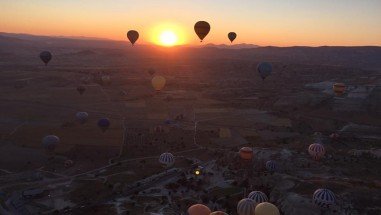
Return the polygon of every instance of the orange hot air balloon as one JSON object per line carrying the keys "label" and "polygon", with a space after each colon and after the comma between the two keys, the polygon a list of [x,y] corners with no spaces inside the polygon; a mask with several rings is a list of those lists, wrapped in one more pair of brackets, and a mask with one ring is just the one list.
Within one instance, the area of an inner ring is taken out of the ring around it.
{"label": "orange hot air balloon", "polygon": [[259,204],[258,204],[255,209],[255,215],[280,215],[280,213],[277,207],[274,205],[268,202],[264,202]]}
{"label": "orange hot air balloon", "polygon": [[248,147],[244,147],[240,149],[239,154],[242,159],[247,160],[251,160],[253,157],[253,152],[252,148]]}
{"label": "orange hot air balloon", "polygon": [[191,215],[210,215],[211,211],[208,207],[202,204],[195,204],[188,208],[188,214]]}
{"label": "orange hot air balloon", "polygon": [[231,43],[236,39],[237,35],[235,32],[230,32],[229,34],[228,32],[228,37],[231,42]]}
{"label": "orange hot air balloon", "polygon": [[336,96],[342,96],[344,93],[346,89],[346,85],[343,83],[335,83],[333,86],[333,90]]}
{"label": "orange hot air balloon", "polygon": [[210,26],[208,22],[204,21],[199,21],[195,24],[194,29],[195,31],[199,38],[200,38],[201,42],[202,42],[202,41],[207,35],[210,31]]}
{"label": "orange hot air balloon", "polygon": [[127,37],[131,43],[133,45],[134,45],[136,41],[137,41],[139,37],[139,33],[138,32],[134,30],[131,30],[127,32]]}
{"label": "orange hot air balloon", "polygon": [[151,80],[153,88],[157,91],[159,91],[163,89],[166,83],[166,79],[162,76],[155,76],[152,78],[152,82]]}

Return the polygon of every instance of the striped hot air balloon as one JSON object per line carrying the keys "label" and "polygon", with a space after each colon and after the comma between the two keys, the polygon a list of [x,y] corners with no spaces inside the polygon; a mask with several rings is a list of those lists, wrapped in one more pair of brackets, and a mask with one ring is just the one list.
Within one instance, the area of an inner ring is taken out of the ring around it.
{"label": "striped hot air balloon", "polygon": [[277,164],[274,160],[270,160],[266,162],[266,167],[267,171],[271,172],[275,172],[277,168]]}
{"label": "striped hot air balloon", "polygon": [[318,143],[314,143],[309,146],[308,151],[311,156],[314,160],[319,160],[323,157],[325,153],[325,149],[323,145]]}
{"label": "striped hot air balloon", "polygon": [[263,202],[267,202],[268,200],[268,198],[266,194],[260,191],[253,191],[249,193],[248,198],[254,201],[254,205],[256,206],[258,204]]}
{"label": "striped hot air balloon", "polygon": [[87,112],[77,112],[76,115],[77,120],[82,124],[86,122],[89,116]]}
{"label": "striped hot air balloon", "polygon": [[241,200],[240,200],[237,205],[237,211],[238,215],[254,215],[255,208],[255,204],[253,200],[249,198],[245,198]]}
{"label": "striped hot air balloon", "polygon": [[314,192],[313,197],[313,203],[318,206],[322,208],[328,208],[335,203],[335,196],[333,192],[331,190],[327,189],[318,189]]}
{"label": "striped hot air balloon", "polygon": [[248,147],[242,147],[239,152],[240,157],[244,160],[251,160],[253,157],[253,152],[252,148]]}
{"label": "striped hot air balloon", "polygon": [[173,154],[166,152],[162,154],[161,154],[159,158],[159,162],[162,164],[167,166],[168,167],[173,165],[175,161]]}

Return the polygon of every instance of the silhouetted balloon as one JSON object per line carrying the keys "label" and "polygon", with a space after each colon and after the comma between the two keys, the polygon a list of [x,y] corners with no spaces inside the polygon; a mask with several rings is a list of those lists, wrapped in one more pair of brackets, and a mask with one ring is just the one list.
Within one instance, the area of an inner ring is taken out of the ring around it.
{"label": "silhouetted balloon", "polygon": [[244,160],[251,160],[253,157],[253,152],[252,148],[248,147],[242,147],[239,152],[240,157]]}
{"label": "silhouetted balloon", "polygon": [[267,202],[268,200],[268,198],[266,194],[260,191],[253,191],[249,193],[248,198],[253,200],[254,202],[255,207],[258,204],[263,202]]}
{"label": "silhouetted balloon", "polygon": [[319,189],[315,191],[313,195],[313,203],[318,206],[322,208],[328,208],[335,203],[335,196],[333,192],[331,190],[327,189]]}
{"label": "silhouetted balloon", "polygon": [[236,39],[237,35],[235,32],[230,32],[229,34],[228,32],[228,37],[231,42],[232,42]]}
{"label": "silhouetted balloon", "polygon": [[319,143],[314,143],[309,146],[308,151],[311,156],[314,160],[319,160],[323,157],[325,153],[325,149],[323,145]]}
{"label": "silhouetted balloon", "polygon": [[209,215],[211,212],[211,210],[206,206],[202,204],[195,204],[188,208],[188,214],[191,215]]}
{"label": "silhouetted balloon", "polygon": [[44,51],[40,53],[40,59],[45,63],[46,67],[47,65],[52,58],[52,54],[48,51]]}
{"label": "silhouetted balloon", "polygon": [[207,35],[210,31],[210,26],[208,22],[204,21],[199,21],[195,24],[194,29],[195,31],[199,38],[200,38],[201,42],[202,42],[202,41]]}
{"label": "silhouetted balloon", "polygon": [[237,211],[238,215],[254,215],[255,208],[254,201],[252,199],[246,198],[241,200],[240,200],[237,205]]}
{"label": "silhouetted balloon", "polygon": [[335,83],[333,86],[333,90],[336,96],[342,96],[344,93],[346,89],[346,85],[343,83]]}
{"label": "silhouetted balloon", "polygon": [[153,88],[157,91],[159,91],[163,89],[166,83],[166,79],[162,76],[155,76],[152,78],[152,82],[151,80]]}
{"label": "silhouetted balloon", "polygon": [[49,151],[54,151],[54,150],[59,143],[60,142],[60,138],[58,136],[54,135],[49,135],[45,136],[42,140],[42,144],[45,149]]}
{"label": "silhouetted balloon", "polygon": [[81,123],[83,124],[84,123],[87,121],[88,117],[89,116],[87,112],[77,112],[76,115],[77,120]]}
{"label": "silhouetted balloon", "polygon": [[257,69],[260,75],[263,80],[267,77],[271,75],[272,71],[272,67],[270,63],[265,62],[261,62],[263,63],[258,64]]}
{"label": "silhouetted balloon", "polygon": [[109,128],[110,124],[110,120],[107,118],[102,118],[98,120],[98,124],[97,122],[99,128],[104,132]]}
{"label": "silhouetted balloon", "polygon": [[166,152],[166,153],[161,154],[159,158],[159,162],[164,165],[168,167],[172,166],[173,165],[175,161],[174,156],[170,153]]}
{"label": "silhouetted balloon", "polygon": [[133,45],[134,45],[136,41],[137,41],[139,37],[139,33],[138,32],[134,30],[131,30],[127,32],[127,37],[131,43]]}
{"label": "silhouetted balloon", "polygon": [[85,91],[87,89],[83,86],[78,86],[77,89],[78,92],[81,96]]}
{"label": "silhouetted balloon", "polygon": [[255,209],[255,215],[280,215],[279,209],[274,205],[268,202],[265,202],[258,204]]}

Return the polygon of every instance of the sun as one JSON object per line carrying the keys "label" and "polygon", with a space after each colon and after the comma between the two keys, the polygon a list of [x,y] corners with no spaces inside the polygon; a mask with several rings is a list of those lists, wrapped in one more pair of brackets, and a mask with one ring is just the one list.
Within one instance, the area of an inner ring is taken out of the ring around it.
{"label": "sun", "polygon": [[164,30],[166,31],[161,32],[159,36],[159,41],[161,45],[166,46],[172,46],[177,44],[178,42],[178,37],[173,31],[169,30]]}

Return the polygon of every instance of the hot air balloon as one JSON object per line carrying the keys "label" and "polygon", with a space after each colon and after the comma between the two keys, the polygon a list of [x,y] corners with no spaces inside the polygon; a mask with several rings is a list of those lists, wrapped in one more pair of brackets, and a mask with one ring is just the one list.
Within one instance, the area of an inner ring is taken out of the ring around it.
{"label": "hot air balloon", "polygon": [[44,148],[48,151],[54,151],[56,147],[59,143],[60,142],[60,138],[58,136],[54,135],[49,135],[45,136],[42,140],[42,144]]}
{"label": "hot air balloon", "polygon": [[343,83],[336,83],[334,84],[333,85],[333,90],[336,96],[342,96],[344,93],[346,89],[346,85]]}
{"label": "hot air balloon", "polygon": [[41,52],[39,56],[41,60],[45,63],[45,66],[47,66],[47,65],[52,58],[52,54],[48,51],[44,51],[42,52]]}
{"label": "hot air balloon", "polygon": [[152,82],[151,80],[153,88],[157,91],[159,91],[163,89],[166,83],[166,79],[162,76],[155,76],[152,78]]}
{"label": "hot air balloon", "polygon": [[271,75],[272,71],[272,67],[270,63],[265,62],[261,62],[263,63],[258,64],[257,69],[260,75],[263,80],[267,77]]}
{"label": "hot air balloon", "polygon": [[252,148],[248,147],[242,147],[239,152],[240,157],[244,160],[251,160],[253,157],[253,152]]}
{"label": "hot air balloon", "polygon": [[169,167],[173,165],[175,161],[174,156],[170,153],[166,152],[166,153],[161,154],[159,158],[159,162],[167,167]]}
{"label": "hot air balloon", "polygon": [[151,76],[155,74],[155,70],[153,68],[149,68],[151,69],[148,69],[148,72]]}
{"label": "hot air balloon", "polygon": [[77,112],[76,115],[77,120],[82,124],[86,122],[88,118],[88,116],[89,116],[87,112]]}
{"label": "hot air balloon", "polygon": [[330,136],[329,136],[332,140],[336,140],[340,138],[340,135],[338,133],[334,132],[335,133],[330,134]]}
{"label": "hot air balloon", "polygon": [[323,145],[319,143],[314,143],[310,145],[308,149],[309,154],[311,155],[314,160],[319,160],[323,157],[325,153],[325,149]]}
{"label": "hot air balloon", "polygon": [[248,198],[243,198],[245,199],[240,200],[237,205],[237,211],[238,215],[254,215],[255,207],[254,201],[253,200]]}
{"label": "hot air balloon", "polygon": [[229,34],[228,32],[228,37],[231,42],[231,43],[236,39],[237,35],[235,32],[230,32]]}
{"label": "hot air balloon", "polygon": [[229,215],[227,213],[220,211],[215,211],[211,213],[209,214],[211,215]]}
{"label": "hot air balloon", "polygon": [[99,128],[104,132],[109,128],[110,124],[110,120],[107,118],[102,118],[98,120],[98,124],[97,122]]}
{"label": "hot air balloon", "polygon": [[138,32],[134,30],[131,30],[127,32],[127,37],[131,43],[133,45],[134,45],[136,41],[137,41],[139,37],[139,33]]}
{"label": "hot air balloon", "polygon": [[333,192],[331,190],[327,189],[318,189],[314,192],[313,197],[313,203],[318,206],[322,208],[328,208],[335,203],[335,196]]}
{"label": "hot air balloon", "polygon": [[274,205],[268,202],[265,202],[258,204],[255,209],[255,215],[280,215],[279,209]]}
{"label": "hot air balloon", "polygon": [[202,204],[195,204],[188,208],[188,211],[187,211],[189,215],[210,215],[211,211],[208,207]]}
{"label": "hot air balloon", "polygon": [[203,21],[199,21],[195,24],[194,29],[195,31],[199,38],[200,38],[201,42],[202,42],[202,41],[207,35],[210,31],[210,26],[208,22]]}
{"label": "hot air balloon", "polygon": [[263,202],[267,202],[268,200],[268,198],[266,194],[260,191],[253,191],[249,193],[248,198],[254,201],[254,205],[256,206],[258,204]]}
{"label": "hot air balloon", "polygon": [[77,89],[78,92],[81,96],[85,91],[87,89],[83,86],[78,86]]}
{"label": "hot air balloon", "polygon": [[275,161],[274,160],[270,160],[268,161],[267,161],[265,166],[266,166],[267,171],[271,172],[275,172],[277,168],[277,165]]}

